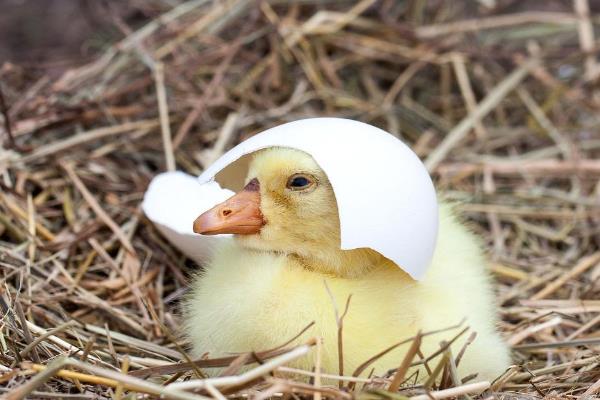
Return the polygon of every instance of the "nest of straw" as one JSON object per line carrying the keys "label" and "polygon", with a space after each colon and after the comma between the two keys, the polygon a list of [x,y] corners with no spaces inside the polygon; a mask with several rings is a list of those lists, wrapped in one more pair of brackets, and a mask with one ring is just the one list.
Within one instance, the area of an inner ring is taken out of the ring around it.
{"label": "nest of straw", "polygon": [[[0,72],[4,148],[0,149],[0,393],[9,398],[121,398],[128,395],[188,399],[235,397],[291,397],[384,399],[464,397],[575,398],[600,392],[600,184],[600,99],[597,84],[600,73],[593,28],[599,19],[585,0],[557,4],[504,2],[378,1],[217,1],[191,0],[161,11],[144,25],[126,30],[123,39],[111,45],[91,63],[74,67],[55,80],[5,63]],[[139,204],[150,179],[159,172],[177,168],[195,175],[227,148],[263,129],[303,117],[332,115],[357,119],[377,125],[408,142],[425,161],[440,191],[461,203],[459,207],[488,245],[500,309],[502,332],[514,350],[514,366],[494,382],[464,381],[452,373],[455,359],[447,356],[430,368],[430,379],[415,386],[404,368],[416,360],[418,337],[397,370],[384,377],[337,377],[339,385],[323,387],[318,369],[301,380],[284,365],[289,360],[306,354],[315,341],[297,347],[283,346],[221,359],[203,359],[191,364],[179,335],[179,302],[186,289],[188,274],[198,268],[167,243],[140,212]],[[203,368],[225,367],[223,378],[203,380]],[[241,365],[254,363],[249,372],[239,373]]]}

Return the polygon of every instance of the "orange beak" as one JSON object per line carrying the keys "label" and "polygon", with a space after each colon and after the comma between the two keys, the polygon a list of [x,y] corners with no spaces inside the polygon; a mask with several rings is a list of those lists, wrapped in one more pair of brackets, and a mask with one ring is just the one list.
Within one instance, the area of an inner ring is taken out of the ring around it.
{"label": "orange beak", "polygon": [[229,233],[232,234],[254,234],[260,231],[265,222],[260,209],[260,198],[259,183],[256,178],[249,182],[244,189],[230,198],[202,214],[194,221],[193,230],[196,233],[206,235],[213,235]]}

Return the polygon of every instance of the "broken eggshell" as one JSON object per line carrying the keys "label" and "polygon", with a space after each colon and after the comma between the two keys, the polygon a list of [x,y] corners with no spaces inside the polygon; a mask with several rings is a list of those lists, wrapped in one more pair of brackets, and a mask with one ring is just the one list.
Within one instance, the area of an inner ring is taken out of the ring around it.
{"label": "broken eggshell", "polygon": [[160,232],[176,247],[183,253],[198,263],[203,263],[209,260],[215,248],[221,240],[227,240],[231,235],[223,235],[211,237],[203,237],[193,232],[193,222],[199,214],[222,202],[233,195],[232,191],[220,187],[218,183],[212,182],[201,184],[196,177],[180,172],[167,172],[154,177],[146,192],[142,204],[142,208],[147,217],[152,221]]}
{"label": "broken eggshell", "polygon": [[[438,208],[436,195],[430,176],[419,158],[401,141],[379,128],[353,120],[334,118],[311,118],[288,123],[270,129],[254,136],[228,151],[204,171],[193,184],[189,181],[180,183],[195,186],[209,185],[215,192],[222,193],[221,187],[237,191],[243,187],[252,153],[270,147],[288,147],[303,151],[311,155],[327,175],[334,190],[339,212],[342,249],[371,248],[392,261],[415,279],[422,278],[430,263],[435,247],[438,225]],[[189,212],[189,218],[184,223],[181,213],[172,220],[185,225],[186,242],[184,247],[175,236],[164,233],[180,249],[195,259],[193,239],[197,240],[197,247],[203,249],[215,243],[207,244],[212,237],[195,236],[189,237],[194,219],[200,214],[215,205],[212,201],[197,204],[195,213]],[[165,231],[171,228],[171,219],[166,209],[159,223]],[[187,203],[183,208],[193,208],[183,196],[178,195],[171,199],[174,203],[170,207],[179,208],[178,202]],[[200,189],[194,189],[196,196],[200,196]]]}
{"label": "broken eggshell", "polygon": [[424,165],[412,150],[397,138],[379,128],[353,120],[337,118],[311,118],[288,123],[269,129],[246,140],[230,150],[218,159],[199,176],[200,183],[218,182],[224,187],[237,191],[244,186],[250,155],[259,150],[271,147],[288,147],[303,151],[311,155],[328,177],[335,193],[340,219],[341,248],[347,250],[366,247],[375,250],[395,263],[416,280],[422,278],[430,264],[436,244],[438,225],[438,207],[434,186]]}

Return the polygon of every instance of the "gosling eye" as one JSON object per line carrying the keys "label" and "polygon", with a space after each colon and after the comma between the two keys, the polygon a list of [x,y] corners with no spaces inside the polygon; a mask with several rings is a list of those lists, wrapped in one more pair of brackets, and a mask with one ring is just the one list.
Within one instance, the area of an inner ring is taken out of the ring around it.
{"label": "gosling eye", "polygon": [[287,184],[287,188],[294,191],[305,191],[314,187],[316,183],[316,179],[312,175],[299,173],[293,175],[289,177]]}

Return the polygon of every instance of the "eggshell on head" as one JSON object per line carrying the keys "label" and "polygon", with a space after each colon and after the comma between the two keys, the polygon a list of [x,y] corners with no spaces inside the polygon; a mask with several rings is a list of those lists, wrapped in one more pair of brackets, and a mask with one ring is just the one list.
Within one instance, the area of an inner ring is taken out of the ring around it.
{"label": "eggshell on head", "polygon": [[239,191],[243,186],[251,153],[270,147],[285,147],[297,149],[310,154],[328,176],[335,193],[339,212],[342,249],[371,248],[392,261],[415,279],[422,278],[431,262],[436,242],[438,226],[438,207],[434,186],[426,169],[414,152],[400,140],[379,128],[358,121],[336,118],[311,118],[283,124],[258,134],[234,147],[218,159],[197,178],[202,185],[216,181],[226,188]]}

